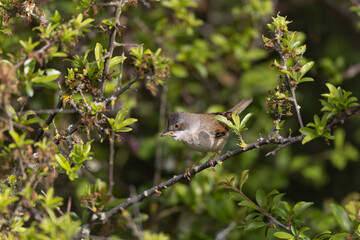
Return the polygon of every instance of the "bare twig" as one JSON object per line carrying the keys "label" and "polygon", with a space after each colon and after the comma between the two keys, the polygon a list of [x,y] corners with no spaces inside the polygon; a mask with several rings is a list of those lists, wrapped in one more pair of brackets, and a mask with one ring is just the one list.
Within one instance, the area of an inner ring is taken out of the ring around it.
{"label": "bare twig", "polygon": [[269,152],[264,156],[268,157],[266,156],[274,155],[279,151],[284,148],[285,148],[293,143],[289,142],[287,143],[286,143],[282,145],[281,145],[272,151]]}
{"label": "bare twig", "polygon": [[[162,157],[163,149],[163,139],[159,136],[157,136],[156,154],[155,159],[155,170],[153,182],[156,186],[160,181],[160,176],[162,168],[163,161]],[[160,102],[160,114],[159,119],[158,132],[161,132],[161,129],[163,129],[165,122],[166,107],[167,105],[166,100],[168,87],[165,84],[161,93]]]}
{"label": "bare twig", "polygon": [[20,124],[12,120],[7,119],[0,116],[0,121],[1,121],[5,123],[10,125],[11,124],[19,128],[22,128],[28,131],[32,132],[33,130],[34,129],[30,127],[25,125]]}
{"label": "bare twig", "polygon": [[101,240],[122,240],[118,238],[105,237],[103,236],[90,235],[81,233],[81,234],[79,233],[72,237],[75,239],[84,239]]}
{"label": "bare twig", "polygon": [[120,1],[105,2],[99,2],[94,4],[94,5],[99,6],[118,6],[123,4],[124,3],[128,2],[127,0],[123,1],[125,0],[118,0]]}
{"label": "bare twig", "polygon": [[[127,219],[132,230],[134,235],[138,237],[139,240],[143,239],[143,228],[140,221],[137,222],[132,219],[130,215],[126,215],[128,216]],[[134,204],[134,218],[137,219],[140,217],[140,211],[138,203]],[[136,190],[134,186],[132,184],[129,188],[131,197],[137,196],[136,195]]]}
{"label": "bare twig", "polygon": [[116,37],[118,33],[117,29],[120,24],[119,20],[122,12],[123,5],[128,1],[122,0],[121,1],[117,1],[114,5],[116,7],[114,19],[115,19],[115,25],[111,30],[110,36],[109,45],[107,50],[108,58],[105,59],[104,65],[104,69],[101,83],[100,84],[99,91],[99,95],[103,95],[105,88],[107,80],[110,67],[110,61],[115,47]]}
{"label": "bare twig", "polygon": [[232,221],[234,222],[232,222],[218,233],[215,240],[222,240],[226,239],[231,230],[236,226],[236,222]]}
{"label": "bare twig", "polygon": [[112,196],[112,194],[114,183],[114,157],[115,153],[114,146],[115,138],[115,134],[113,131],[111,134],[110,144],[109,161],[109,187],[108,191],[107,196]]}
{"label": "bare twig", "polygon": [[342,73],[342,76],[344,80],[347,80],[352,78],[358,74],[360,73],[360,63],[356,63],[358,64],[355,64],[351,66]]}
{"label": "bare twig", "polygon": [[[37,55],[45,53],[48,49],[55,45],[55,42],[47,42],[44,46],[37,50],[31,53],[33,55]],[[13,66],[15,70],[16,69],[19,68],[28,58],[29,57],[27,57],[22,60],[18,62]]]}
{"label": "bare twig", "polygon": [[31,110],[24,111],[20,114],[22,115],[29,114],[27,113],[44,114],[51,114],[58,113],[69,114],[74,113],[77,111],[73,109],[64,109],[62,108],[58,109],[54,108],[56,109],[47,109]]}
{"label": "bare twig", "polygon": [[[38,132],[34,140],[36,142],[40,141],[43,136],[44,132],[45,132],[44,127],[40,127],[38,130]],[[48,126],[51,124],[55,117],[57,113],[58,112],[52,112],[48,117],[45,123],[47,127]],[[56,108],[57,109],[62,109],[63,105],[63,96],[62,94],[59,98]]]}
{"label": "bare twig", "polygon": [[[58,207],[56,207],[56,208],[60,215],[64,216],[64,214],[60,208]],[[47,195],[42,189],[41,192],[46,198],[47,196]]]}

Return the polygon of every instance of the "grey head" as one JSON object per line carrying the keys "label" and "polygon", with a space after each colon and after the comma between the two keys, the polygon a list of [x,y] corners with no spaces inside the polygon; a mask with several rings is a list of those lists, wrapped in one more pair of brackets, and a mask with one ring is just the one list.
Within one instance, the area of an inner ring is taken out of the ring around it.
{"label": "grey head", "polygon": [[161,134],[162,138],[164,136],[174,136],[174,132],[181,131],[185,131],[189,129],[190,125],[189,123],[190,113],[180,112],[174,112],[172,113],[171,113],[168,119],[168,126],[166,131]]}

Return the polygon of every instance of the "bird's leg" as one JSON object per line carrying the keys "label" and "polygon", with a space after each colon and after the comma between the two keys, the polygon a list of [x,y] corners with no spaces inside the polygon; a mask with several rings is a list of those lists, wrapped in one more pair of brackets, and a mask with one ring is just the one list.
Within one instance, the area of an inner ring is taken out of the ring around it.
{"label": "bird's leg", "polygon": [[186,170],[184,174],[184,178],[185,176],[190,182],[191,180],[190,175],[191,177],[190,171],[194,166],[204,158],[207,154],[205,151],[203,154],[202,152],[202,156],[197,160],[188,168]]}
{"label": "bird's leg", "polygon": [[209,163],[213,171],[215,171],[214,166],[214,164],[213,160],[220,154],[220,151],[217,152],[211,156],[207,162]]}

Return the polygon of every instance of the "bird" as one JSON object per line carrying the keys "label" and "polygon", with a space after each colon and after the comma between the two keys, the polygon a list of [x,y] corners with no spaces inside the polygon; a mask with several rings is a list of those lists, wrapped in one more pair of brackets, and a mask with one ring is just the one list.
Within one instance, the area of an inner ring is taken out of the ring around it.
{"label": "bird", "polygon": [[219,121],[214,117],[217,115],[225,116],[230,121],[234,112],[237,115],[241,113],[253,100],[252,98],[245,98],[229,110],[224,112],[204,113],[197,114],[197,113],[178,112],[174,112],[169,115],[167,128],[161,135],[161,137],[168,136],[172,137],[175,141],[179,141],[185,144],[189,148],[195,151],[201,152],[202,156],[189,167],[185,170],[184,177],[190,180],[190,170],[210,152],[214,153],[208,160],[209,164],[213,167],[213,159],[221,152],[228,140],[230,128],[226,124]]}

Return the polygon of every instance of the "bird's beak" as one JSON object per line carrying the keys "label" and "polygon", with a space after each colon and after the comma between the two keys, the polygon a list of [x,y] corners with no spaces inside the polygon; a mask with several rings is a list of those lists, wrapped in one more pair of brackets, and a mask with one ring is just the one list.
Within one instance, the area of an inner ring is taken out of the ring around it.
{"label": "bird's beak", "polygon": [[160,135],[161,137],[168,136],[173,136],[173,131],[167,130]]}

